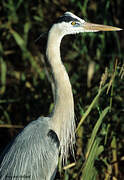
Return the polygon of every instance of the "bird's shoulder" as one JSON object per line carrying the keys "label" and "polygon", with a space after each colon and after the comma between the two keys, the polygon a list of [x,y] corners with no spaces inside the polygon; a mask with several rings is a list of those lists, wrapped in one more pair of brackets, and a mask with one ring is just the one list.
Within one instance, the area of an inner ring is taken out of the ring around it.
{"label": "bird's shoulder", "polygon": [[[44,177],[41,179],[45,179],[46,175],[48,177],[53,175],[55,170],[57,166],[59,151],[59,142],[58,138],[56,134],[53,130],[50,129],[50,125],[49,124],[50,118],[48,117],[41,117],[34,121],[33,121],[26,126],[16,137],[5,150],[0,159],[0,174],[4,180],[4,177],[8,175],[15,176],[17,175],[20,176],[24,173],[29,174],[31,178],[29,179],[34,180],[35,179],[39,180],[38,177]],[[49,170],[47,161],[50,161],[49,164],[50,169]],[[39,169],[40,166],[40,171]]]}
{"label": "bird's shoulder", "polygon": [[19,151],[22,153],[35,151],[35,150],[39,149],[39,151],[44,151],[40,153],[46,152],[45,151],[44,147],[48,147],[51,146],[51,148],[59,148],[59,140],[57,135],[50,127],[50,117],[39,117],[38,119],[31,122],[12,140],[8,146],[7,146],[2,154],[3,158],[6,153],[8,154],[10,151],[13,152],[18,150]]}
{"label": "bird's shoulder", "polygon": [[37,141],[40,141],[40,144],[45,141],[46,141],[50,143],[55,143],[57,147],[58,145],[59,147],[59,140],[57,135],[51,128],[50,124],[51,118],[49,117],[39,117],[38,119],[33,121],[28,124],[18,136],[20,137],[16,139],[19,141],[25,140],[24,141],[27,139],[30,139],[35,141],[35,145]]}

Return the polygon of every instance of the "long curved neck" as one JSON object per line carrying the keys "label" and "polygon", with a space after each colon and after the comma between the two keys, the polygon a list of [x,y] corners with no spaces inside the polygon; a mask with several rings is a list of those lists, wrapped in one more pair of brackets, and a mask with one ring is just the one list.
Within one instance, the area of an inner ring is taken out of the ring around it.
{"label": "long curved neck", "polygon": [[68,150],[69,146],[73,146],[75,140],[74,129],[75,131],[74,111],[74,106],[72,90],[68,75],[63,64],[62,63],[60,55],[60,45],[62,37],[61,35],[57,33],[56,28],[56,26],[53,26],[49,33],[48,37],[47,48],[46,54],[49,62],[51,66],[54,78],[55,86],[55,103],[53,112],[52,116],[52,120],[51,122],[52,128],[57,134],[59,138],[60,142],[60,146],[61,154],[62,158],[66,158],[68,153]]}

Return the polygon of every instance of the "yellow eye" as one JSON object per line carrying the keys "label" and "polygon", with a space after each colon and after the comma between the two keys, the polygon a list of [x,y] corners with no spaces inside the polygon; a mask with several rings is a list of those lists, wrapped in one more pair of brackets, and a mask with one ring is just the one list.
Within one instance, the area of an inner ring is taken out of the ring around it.
{"label": "yellow eye", "polygon": [[72,21],[71,24],[74,25],[77,23],[74,21]]}

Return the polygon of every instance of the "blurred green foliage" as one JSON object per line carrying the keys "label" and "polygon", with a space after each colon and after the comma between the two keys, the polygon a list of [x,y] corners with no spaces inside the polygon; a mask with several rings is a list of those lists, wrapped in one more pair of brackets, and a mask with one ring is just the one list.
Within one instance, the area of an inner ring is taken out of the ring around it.
{"label": "blurred green foliage", "polygon": [[[56,179],[67,179],[99,180],[103,179],[107,180],[112,179],[123,179],[124,175],[124,156],[123,152],[124,142],[124,127],[123,122],[124,118],[124,85],[123,81],[124,69],[123,58],[124,60],[124,48],[123,31],[119,32],[85,33],[74,36],[66,36],[62,42],[61,50],[63,62],[69,74],[73,89],[75,104],[75,110],[77,127],[81,124],[77,132],[77,141],[75,151],[76,162],[71,155],[67,164],[74,163],[72,167],[57,173]],[[0,144],[1,151],[5,146],[19,131],[19,127],[24,126],[41,115],[46,116],[53,106],[53,98],[50,84],[45,75],[45,70],[42,58],[45,53],[45,41],[43,37],[35,44],[35,40],[42,33],[47,32],[54,20],[66,11],[70,11],[80,17],[95,23],[113,25],[122,28],[123,22],[123,16],[124,4],[122,0],[117,0],[113,1],[107,0],[96,1],[80,0],[62,0],[58,1],[54,0],[33,1],[15,0],[0,0],[0,7],[0,82]],[[104,80],[108,83],[106,86]],[[98,93],[102,90],[101,94]]]}

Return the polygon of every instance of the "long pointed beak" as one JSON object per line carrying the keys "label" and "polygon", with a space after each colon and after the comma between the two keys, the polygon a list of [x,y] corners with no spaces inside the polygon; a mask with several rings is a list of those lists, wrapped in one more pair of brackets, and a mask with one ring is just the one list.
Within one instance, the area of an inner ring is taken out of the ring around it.
{"label": "long pointed beak", "polygon": [[89,31],[95,31],[93,32],[98,31],[119,31],[123,29],[120,28],[106,25],[103,25],[97,24],[85,22],[83,25],[84,30]]}

